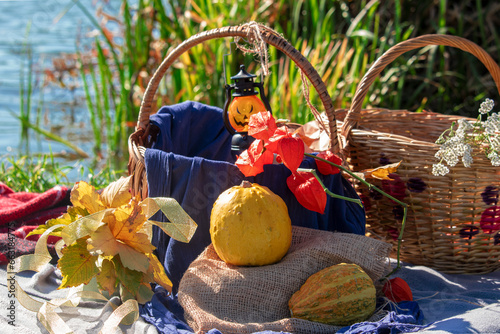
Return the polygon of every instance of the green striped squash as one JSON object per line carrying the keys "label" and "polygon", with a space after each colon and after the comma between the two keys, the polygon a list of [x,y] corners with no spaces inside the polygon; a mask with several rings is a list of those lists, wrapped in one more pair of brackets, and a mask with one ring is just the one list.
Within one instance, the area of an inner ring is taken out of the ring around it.
{"label": "green striped squash", "polygon": [[292,318],[293,317],[332,325],[343,326],[366,320],[375,312],[376,300],[376,290],[372,280],[357,264],[350,264],[342,263],[324,269],[310,276],[297,292],[293,294],[288,303]]}

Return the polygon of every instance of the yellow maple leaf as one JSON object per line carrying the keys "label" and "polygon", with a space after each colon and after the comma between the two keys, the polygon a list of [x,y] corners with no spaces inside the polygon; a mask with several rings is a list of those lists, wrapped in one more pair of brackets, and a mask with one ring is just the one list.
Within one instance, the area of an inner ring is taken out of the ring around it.
{"label": "yellow maple leaf", "polygon": [[143,253],[138,251],[127,245],[121,244],[119,247],[118,253],[124,266],[130,269],[135,270],[141,272],[145,272],[149,269],[149,265],[147,256]]}
{"label": "yellow maple leaf", "polygon": [[92,235],[87,240],[87,249],[90,253],[94,255],[115,256],[118,252],[119,248],[119,244],[115,237],[111,232],[108,225],[101,225],[96,231],[90,234]]}
{"label": "yellow maple leaf", "polygon": [[[68,207],[67,212],[60,216],[60,217],[48,220],[45,224],[39,226],[35,229],[30,232],[26,237],[33,235],[43,234],[46,230],[53,226],[58,225],[68,225],[82,217],[88,215],[87,209],[76,207]],[[50,235],[61,237],[61,231],[63,227],[57,229],[50,233]]]}
{"label": "yellow maple leaf", "polygon": [[132,198],[130,191],[129,192],[131,176],[126,177],[122,177],[118,180],[114,181],[104,188],[101,194],[101,199],[104,205],[110,208],[115,208],[119,207],[128,203]]}
{"label": "yellow maple leaf", "polygon": [[87,244],[85,239],[78,239],[75,243],[62,249],[63,256],[58,260],[58,267],[61,271],[63,278],[59,289],[76,286],[89,283],[92,278],[97,275],[98,271],[96,263],[97,257],[90,254],[87,250]]}
{"label": "yellow maple leaf", "polygon": [[103,259],[101,266],[100,271],[97,276],[97,282],[102,290],[107,291],[110,296],[115,292],[116,282],[116,277],[115,268],[113,262],[107,259]]}
{"label": "yellow maple leaf", "polygon": [[113,256],[120,254],[121,260],[124,266],[131,269],[143,272],[147,271],[149,266],[147,257],[144,253],[151,253],[155,248],[151,243],[147,234],[138,232],[144,224],[145,218],[141,213],[142,209],[136,204],[114,210],[114,214],[110,215],[105,218],[107,224],[101,226],[91,233],[88,241],[88,249],[92,254],[108,256]]}
{"label": "yellow maple leaf", "polygon": [[70,199],[73,205],[73,206],[83,208],[87,210],[89,214],[92,214],[107,209],[102,201],[100,196],[97,192],[94,187],[83,181],[79,181],[75,185],[71,190]]}
{"label": "yellow maple leaf", "polygon": [[146,253],[152,252],[155,248],[151,243],[148,234],[143,232],[143,227],[146,221],[146,217],[143,213],[142,208],[138,203],[136,198],[130,204],[116,209],[114,213],[114,219],[111,219],[107,222],[111,232],[116,239],[128,245],[139,252]]}
{"label": "yellow maple leaf", "polygon": [[[53,232],[62,237],[67,247],[63,249],[58,265],[63,275],[62,288],[89,283],[94,276],[101,291],[106,291],[111,295],[119,290],[122,300],[135,299],[140,302],[149,301],[153,294],[148,283],[155,282],[171,292],[172,284],[161,264],[153,253],[155,247],[151,244],[152,224],[157,225],[172,237],[185,242],[189,242],[197,226],[174,199],[157,198],[141,201],[138,197],[132,198],[128,190],[130,178],[123,178],[107,186],[100,195],[91,185],[80,181],[72,188],[71,199],[73,204],[64,215],[48,223],[36,233],[42,233],[49,228],[56,225],[67,225]],[[170,223],[160,223],[147,220],[159,209],[169,217]]]}
{"label": "yellow maple leaf", "polygon": [[374,169],[370,169],[364,170],[360,173],[363,173],[365,178],[373,178],[381,180],[392,180],[389,176],[390,173],[395,173],[399,167],[401,163],[401,161],[399,162],[390,164],[379,167]]}
{"label": "yellow maple leaf", "polygon": [[[94,255],[115,256],[120,253],[123,265],[131,269],[144,272],[148,271],[148,258],[141,250],[137,250],[123,241],[115,238],[108,225],[103,225],[94,232],[87,241],[87,248],[90,253]],[[144,234],[131,234],[126,241],[130,243],[140,244],[146,250],[150,251],[154,248]]]}
{"label": "yellow maple leaf", "polygon": [[148,274],[151,275],[149,279],[160,285],[168,291],[171,292],[172,290],[172,283],[166,274],[164,268],[155,255],[151,253],[147,254],[149,260],[149,264]]}
{"label": "yellow maple leaf", "polygon": [[130,204],[124,205],[118,208],[114,212],[114,219],[109,220],[108,224],[113,232],[117,239],[122,239],[123,235],[126,239],[129,234],[134,233],[141,229],[146,221],[146,217],[143,213],[142,207],[138,204],[137,199],[133,199]]}
{"label": "yellow maple leaf", "polygon": [[123,303],[124,302],[129,299],[134,299],[137,294],[142,281],[143,273],[128,268],[123,265],[120,256],[115,256],[112,261],[115,267],[116,277],[120,284],[120,295]]}

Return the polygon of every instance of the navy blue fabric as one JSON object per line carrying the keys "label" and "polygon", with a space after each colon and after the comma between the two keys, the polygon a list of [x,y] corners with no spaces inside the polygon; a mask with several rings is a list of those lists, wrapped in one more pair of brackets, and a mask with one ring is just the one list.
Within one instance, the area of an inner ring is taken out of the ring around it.
{"label": "navy blue fabric", "polygon": [[[282,332],[268,331],[262,331],[258,332],[251,333],[253,334],[290,334],[292,333],[286,332]],[[212,329],[208,331],[207,334],[225,334],[217,329]]]}
{"label": "navy blue fabric", "polygon": [[159,333],[178,334],[190,334],[194,331],[187,325],[183,314],[183,310],[177,300],[177,297],[170,294],[163,288],[161,286],[157,285],[154,291],[155,292],[151,300],[143,305],[139,305],[140,314],[142,318],[156,327]]}
{"label": "navy blue fabric", "polygon": [[[157,254],[174,286],[174,293],[183,274],[191,262],[210,244],[209,225],[211,209],[219,194],[242,181],[245,177],[234,164],[234,159],[231,155],[230,146],[231,136],[224,127],[221,109],[194,102],[185,102],[180,104],[161,108],[157,114],[151,116],[150,120],[160,128],[160,133],[154,146],[145,153],[146,170],[150,197],[174,197],[199,226],[192,240],[188,244],[172,240],[157,228],[154,229],[153,243],[157,248]],[[247,179],[265,186],[282,198],[287,205],[293,225],[332,231],[365,234],[365,211],[357,204],[329,197],[324,215],[306,209],[298,203],[293,194],[286,185],[286,178],[292,173],[282,164],[277,165],[266,165],[263,173]],[[350,185],[341,175],[322,176],[324,184],[333,192],[337,194],[357,198],[357,195]],[[314,158],[306,158],[301,166],[307,168],[315,168]],[[161,214],[153,218],[164,221],[166,218]]]}
{"label": "navy blue fabric", "polygon": [[230,147],[231,136],[224,126],[222,118],[222,109],[195,102],[187,101],[179,104],[163,107],[155,114],[150,117],[150,121],[158,126],[161,132],[156,141],[153,147],[164,152],[169,152],[189,157],[199,157],[213,160],[231,162],[236,160],[231,156]]}
{"label": "navy blue fabric", "polygon": [[354,324],[341,329],[336,333],[353,334],[364,334],[368,333],[393,334],[415,332],[419,331],[429,326],[430,325],[423,325],[424,321],[424,316],[417,302],[413,301],[403,301],[397,304],[389,304],[385,307],[389,312],[384,318],[376,322],[363,322]]}

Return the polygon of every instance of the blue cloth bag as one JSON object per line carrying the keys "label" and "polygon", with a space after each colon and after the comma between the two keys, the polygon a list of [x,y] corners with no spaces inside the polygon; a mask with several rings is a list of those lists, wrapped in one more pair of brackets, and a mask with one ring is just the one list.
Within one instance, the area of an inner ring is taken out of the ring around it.
{"label": "blue cloth bag", "polygon": [[[189,243],[183,243],[172,239],[155,227],[153,234],[153,243],[157,248],[157,254],[173,284],[173,293],[177,291],[179,281],[191,262],[210,244],[209,226],[211,210],[214,202],[223,191],[240,183],[244,179],[266,186],[284,200],[288,208],[293,225],[331,231],[361,234],[365,234],[365,214],[363,209],[355,203],[328,197],[325,213],[323,215],[306,209],[300,205],[286,184],[286,178],[292,173],[282,164],[264,166],[264,172],[254,177],[246,178],[234,164],[235,160],[230,151],[231,136],[224,126],[221,109],[195,102],[187,102],[161,108],[158,113],[151,116],[150,121],[159,127],[160,132],[152,148],[146,150],[145,159],[149,193],[149,197],[171,197],[177,200],[198,225],[197,231]],[[346,197],[359,198],[352,187],[340,174],[322,176],[322,181],[332,192]],[[314,159],[306,158],[300,166],[306,168],[316,168]],[[165,217],[160,212],[154,219],[165,221]]]}

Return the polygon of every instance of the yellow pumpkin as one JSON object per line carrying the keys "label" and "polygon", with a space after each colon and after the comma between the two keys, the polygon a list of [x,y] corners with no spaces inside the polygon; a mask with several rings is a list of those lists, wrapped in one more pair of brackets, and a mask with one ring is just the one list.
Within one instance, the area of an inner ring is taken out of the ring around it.
{"label": "yellow pumpkin", "polygon": [[244,180],[240,186],[235,186],[223,192],[217,199],[213,206],[210,221],[210,233],[213,246],[219,257],[227,263],[240,266],[261,266],[279,262],[287,252],[290,246],[292,237],[292,229],[287,207],[283,200],[266,187]]}
{"label": "yellow pumpkin", "polygon": [[251,115],[262,111],[266,111],[266,108],[263,102],[255,95],[250,95],[248,96],[238,96],[234,98],[230,105],[228,109],[228,114],[229,122],[236,132],[248,132],[248,123]]}

